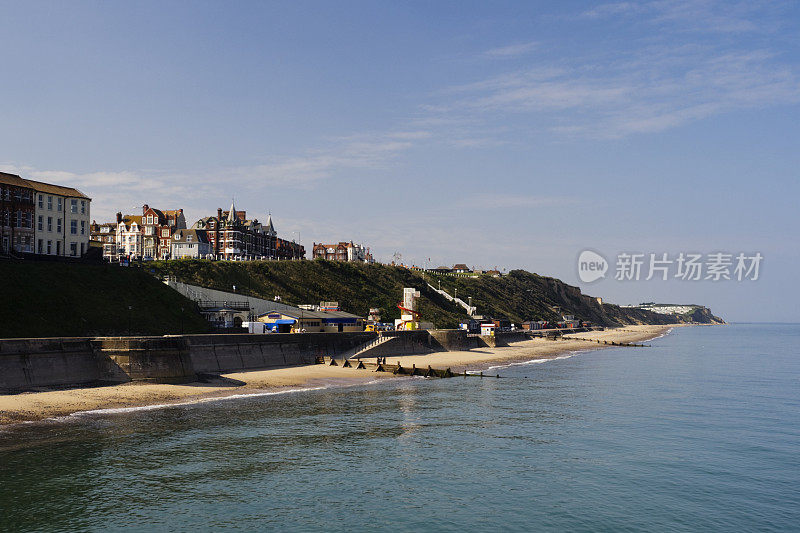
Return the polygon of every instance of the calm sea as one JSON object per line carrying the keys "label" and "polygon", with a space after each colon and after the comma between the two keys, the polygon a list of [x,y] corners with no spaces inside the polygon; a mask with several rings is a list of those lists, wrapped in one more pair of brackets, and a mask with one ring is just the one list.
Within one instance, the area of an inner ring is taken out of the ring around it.
{"label": "calm sea", "polygon": [[369,531],[532,531],[798,531],[800,522],[800,325],[742,325],[682,328],[652,342],[653,347],[607,349],[547,362],[497,368],[503,379],[402,380],[347,388],[318,390],[145,411],[77,417],[65,421],[27,425],[0,432],[0,530],[45,531],[122,530],[203,531],[219,529],[299,531],[312,530]]}

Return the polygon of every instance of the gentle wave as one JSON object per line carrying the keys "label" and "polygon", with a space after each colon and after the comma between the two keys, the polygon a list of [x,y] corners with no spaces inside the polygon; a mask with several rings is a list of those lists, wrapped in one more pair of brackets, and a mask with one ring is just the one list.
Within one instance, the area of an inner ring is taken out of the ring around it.
{"label": "gentle wave", "polygon": [[46,422],[61,422],[87,416],[94,416],[120,414],[180,407],[231,400],[262,397],[307,392],[337,388],[345,388],[372,385],[386,381],[378,379],[365,382],[348,384],[331,384],[322,386],[259,392],[235,394],[217,397],[199,398],[181,402],[156,404],[130,407],[107,408],[79,411],[66,415],[39,420],[25,421],[21,424],[32,424]]}
{"label": "gentle wave", "polygon": [[131,407],[109,408],[80,411],[71,414],[64,417],[54,417],[57,418],[65,418],[89,415],[118,414],[141,411],[145,411],[215,402],[237,399],[259,397],[302,392],[327,389],[330,386],[321,386],[319,387],[313,387],[275,391],[270,391],[236,394],[218,397],[202,398],[182,402],[146,405]]}
{"label": "gentle wave", "polygon": [[554,357],[548,357],[540,358],[524,361],[520,361],[490,366],[484,370],[468,371],[465,373],[472,375],[478,375],[482,372],[486,372],[499,369],[510,368],[516,366],[520,366],[545,363],[559,360],[568,359],[581,354],[590,352],[595,350],[576,350],[565,354]]}

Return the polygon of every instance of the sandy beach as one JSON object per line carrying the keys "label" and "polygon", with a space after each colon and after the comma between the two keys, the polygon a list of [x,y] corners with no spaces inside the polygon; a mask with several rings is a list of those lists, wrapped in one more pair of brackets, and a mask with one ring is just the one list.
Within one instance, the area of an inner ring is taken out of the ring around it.
{"label": "sandy beach", "polygon": [[[53,418],[84,411],[169,404],[177,404],[236,395],[276,392],[317,387],[357,385],[378,379],[393,379],[393,374],[323,365],[313,365],[226,374],[210,383],[168,384],[132,383],[111,386],[24,393],[0,396],[0,425]],[[572,351],[601,349],[608,346],[583,340],[569,339],[565,340],[534,339],[516,343],[507,347],[476,349],[468,351],[440,352],[424,355],[388,357],[388,362],[393,364],[398,361],[404,366],[450,368],[455,372],[484,369],[499,362],[509,362],[553,358]],[[574,335],[581,338],[613,342],[639,343],[665,334],[672,326],[628,326],[623,328]]]}

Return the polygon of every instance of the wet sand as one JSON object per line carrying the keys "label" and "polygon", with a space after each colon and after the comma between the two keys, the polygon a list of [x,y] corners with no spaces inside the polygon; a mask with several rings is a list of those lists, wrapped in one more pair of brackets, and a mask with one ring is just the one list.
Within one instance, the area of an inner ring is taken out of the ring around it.
{"label": "wet sand", "polygon": [[[254,394],[261,392],[276,392],[321,387],[357,385],[380,379],[392,379],[392,374],[337,366],[312,365],[226,374],[209,383],[194,383],[178,385],[166,384],[136,383],[99,387],[24,393],[0,396],[0,424],[9,424],[63,416],[82,411],[184,403],[235,395]],[[599,349],[609,346],[580,340],[559,340],[531,339],[507,347],[474,349],[469,351],[443,352],[421,355],[395,357],[389,356],[387,362],[393,364],[400,361],[403,366],[450,368],[455,372],[470,370],[482,370],[495,363],[554,358],[571,351]],[[672,326],[628,326],[623,328],[575,335],[577,337],[618,342],[637,343],[663,335]]]}

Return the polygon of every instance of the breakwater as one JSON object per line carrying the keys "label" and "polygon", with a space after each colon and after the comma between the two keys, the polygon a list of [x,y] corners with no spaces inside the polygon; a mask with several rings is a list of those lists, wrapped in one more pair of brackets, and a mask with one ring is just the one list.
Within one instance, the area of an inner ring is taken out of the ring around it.
{"label": "breakwater", "polygon": [[376,333],[362,332],[346,333],[317,333],[258,335],[241,334],[223,335],[190,335],[155,337],[46,338],[42,339],[0,339],[0,392],[14,392],[51,387],[123,383],[133,381],[147,381],[169,383],[197,381],[199,374],[228,372],[275,367],[311,364],[319,357],[338,355],[375,337]]}
{"label": "breakwater", "polygon": [[394,332],[385,338],[373,332],[273,334],[269,335],[234,334],[184,335],[153,337],[121,337],[14,339],[0,339],[0,394],[56,387],[85,386],[142,381],[165,383],[191,382],[202,378],[204,374],[211,374],[311,364],[326,358],[350,356],[355,353],[364,358],[463,350],[488,346],[502,346],[518,338],[471,336],[460,330],[433,330],[425,331]]}

